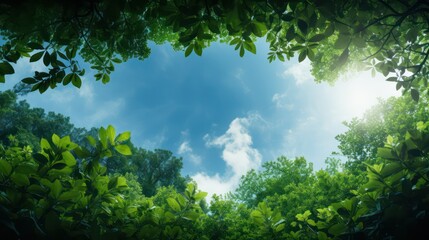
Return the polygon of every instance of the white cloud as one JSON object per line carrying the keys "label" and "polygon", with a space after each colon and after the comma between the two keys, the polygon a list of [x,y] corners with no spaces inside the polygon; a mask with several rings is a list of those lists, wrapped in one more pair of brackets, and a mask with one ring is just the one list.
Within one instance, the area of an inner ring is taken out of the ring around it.
{"label": "white cloud", "polygon": [[283,72],[283,77],[285,78],[289,78],[287,77],[291,76],[295,79],[296,83],[296,85],[301,85],[305,83],[313,80],[313,76],[311,74],[311,66],[310,61],[307,59],[303,61],[304,62],[294,64],[289,67]]}
{"label": "white cloud", "polygon": [[282,109],[292,110],[294,108],[294,104],[290,103],[287,102],[287,97],[289,96],[285,93],[281,94],[279,93],[275,93],[272,98],[272,102],[275,103],[276,107]]}
{"label": "white cloud", "polygon": [[192,177],[197,182],[200,189],[208,192],[210,197],[214,194],[224,194],[235,189],[237,186],[242,175],[246,174],[250,170],[260,168],[262,157],[258,150],[252,147],[253,142],[248,130],[252,122],[257,119],[253,114],[246,118],[235,118],[230,124],[226,133],[218,137],[211,139],[209,135],[205,135],[206,146],[210,146],[223,147],[222,158],[227,165],[230,175],[226,176],[222,178],[217,174],[213,176],[209,176],[204,173],[198,173]]}
{"label": "white cloud", "polygon": [[184,142],[179,146],[178,153],[180,154],[189,153],[187,152],[192,152],[192,150],[189,145],[189,143],[190,142],[186,141]]}
{"label": "white cloud", "polygon": [[190,145],[189,141],[185,141],[179,146],[178,150],[178,154],[179,154],[183,155],[193,163],[196,165],[200,165],[202,161],[201,157],[193,152],[193,150]]}

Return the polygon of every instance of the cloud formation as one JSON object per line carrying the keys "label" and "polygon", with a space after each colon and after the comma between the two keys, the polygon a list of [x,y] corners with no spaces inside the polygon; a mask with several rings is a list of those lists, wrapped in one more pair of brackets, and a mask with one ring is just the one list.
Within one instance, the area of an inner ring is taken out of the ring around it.
{"label": "cloud formation", "polygon": [[215,194],[222,195],[234,190],[237,186],[242,175],[246,174],[250,170],[260,168],[262,157],[258,150],[252,147],[253,142],[248,130],[255,117],[252,115],[246,118],[236,118],[231,122],[227,131],[222,135],[213,139],[212,139],[207,134],[204,138],[207,147],[219,147],[223,148],[222,157],[227,166],[228,175],[224,176],[223,178],[217,174],[213,176],[210,176],[205,173],[198,173],[191,177],[198,183],[199,188],[209,193],[209,197]]}
{"label": "cloud formation", "polygon": [[284,109],[291,110],[294,108],[294,104],[288,102],[288,98],[287,100],[288,95],[285,93],[281,94],[279,93],[275,93],[272,98],[272,102],[275,103],[276,107],[280,109]]}
{"label": "cloud formation", "polygon": [[295,80],[296,85],[301,85],[312,80],[314,78],[311,74],[311,65],[309,60],[305,59],[303,62],[294,64],[287,68],[282,74],[284,78],[288,78],[288,77],[292,76]]}
{"label": "cloud formation", "polygon": [[183,155],[193,163],[196,165],[200,165],[202,161],[201,157],[193,152],[193,150],[191,146],[190,145],[189,141],[185,141],[179,146],[178,150],[178,154],[179,154]]}

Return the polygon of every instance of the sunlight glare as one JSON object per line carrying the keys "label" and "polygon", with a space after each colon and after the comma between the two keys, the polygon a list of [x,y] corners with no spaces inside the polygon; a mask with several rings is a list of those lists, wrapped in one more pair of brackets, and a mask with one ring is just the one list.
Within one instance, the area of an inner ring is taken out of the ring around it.
{"label": "sunlight glare", "polygon": [[377,75],[372,78],[370,71],[363,71],[361,72],[357,72],[346,74],[345,76],[341,77],[336,86],[340,90],[342,97],[341,104],[346,116],[362,116],[364,112],[376,104],[379,98],[385,99],[392,96],[401,96],[401,91],[396,91],[394,83],[385,81],[383,75]]}

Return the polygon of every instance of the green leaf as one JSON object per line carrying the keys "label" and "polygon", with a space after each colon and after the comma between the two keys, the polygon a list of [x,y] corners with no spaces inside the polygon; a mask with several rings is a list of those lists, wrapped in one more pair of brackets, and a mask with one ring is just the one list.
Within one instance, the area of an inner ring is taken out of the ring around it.
{"label": "green leaf", "polygon": [[36,49],[41,50],[39,49],[44,49],[43,45],[40,44],[35,42],[29,42],[27,45],[28,47],[34,50]]}
{"label": "green leaf", "polygon": [[202,47],[197,43],[195,43],[194,46],[194,52],[199,56],[203,55],[202,54]]}
{"label": "green leaf", "polygon": [[74,73],[72,73],[71,80],[72,83],[75,87],[80,88],[82,83],[81,79],[78,74]]}
{"label": "green leaf", "polygon": [[252,33],[256,36],[259,37],[263,37],[263,36],[266,32],[267,31],[266,27],[264,23],[256,22],[252,22],[251,29],[252,29]]}
{"label": "green leaf", "polygon": [[53,183],[50,188],[51,192],[50,192],[53,198],[57,199],[59,196],[62,190],[62,186],[59,180],[57,178]]}
{"label": "green leaf", "polygon": [[58,200],[63,201],[68,201],[73,200],[75,202],[79,200],[82,195],[80,191],[76,191],[72,190],[73,191],[68,191],[64,192],[59,195]]}
{"label": "green leaf", "polygon": [[286,33],[286,37],[285,35],[287,41],[290,41],[295,38],[296,35],[294,26],[291,26]]}
{"label": "green leaf", "polygon": [[115,186],[119,188],[122,187],[127,187],[128,185],[127,186],[127,181],[125,177],[119,176],[117,180],[117,185]]}
{"label": "green leaf", "polygon": [[5,61],[4,61],[0,63],[0,75],[14,74],[15,73],[14,69],[11,64]]}
{"label": "green leaf", "polygon": [[200,217],[200,214],[196,212],[192,211],[188,212],[186,212],[183,216],[184,219],[195,221],[196,220]]}
{"label": "green leaf", "polygon": [[51,138],[53,143],[57,146],[59,146],[60,142],[60,139],[58,135],[54,134],[53,134]]}
{"label": "green leaf", "polygon": [[308,40],[310,42],[318,42],[324,39],[325,37],[325,35],[323,34],[317,34],[315,35]]}
{"label": "green leaf", "polygon": [[74,156],[68,151],[64,151],[66,152],[62,152],[62,157],[64,161],[67,166],[71,167],[75,165],[76,165],[76,160]]}
{"label": "green leaf", "polygon": [[245,52],[244,49],[243,45],[241,44],[239,53],[240,57],[243,57]]}
{"label": "green leaf", "polygon": [[111,145],[114,145],[115,135],[116,137],[116,132],[113,126],[109,125],[107,128],[106,132],[108,141],[109,141]]}
{"label": "green leaf", "polygon": [[69,84],[72,80],[73,73],[69,73],[71,74],[67,74],[63,79],[63,84],[64,86]]}
{"label": "green leaf", "polygon": [[31,77],[29,77],[22,79],[21,82],[28,84],[33,84],[37,82],[37,80]]}
{"label": "green leaf", "polygon": [[194,197],[195,201],[199,201],[205,198],[208,194],[207,192],[198,192],[198,193],[194,195]]}
{"label": "green leaf", "polygon": [[194,47],[193,44],[191,44],[186,48],[185,53],[185,57],[187,57],[191,54]]}
{"label": "green leaf", "polygon": [[336,69],[337,68],[338,68],[342,66],[347,62],[349,55],[349,50],[350,49],[346,48],[339,57],[336,65],[334,65]]}
{"label": "green leaf", "polygon": [[345,35],[343,34],[339,34],[338,38],[334,45],[335,48],[340,49],[344,49],[348,47],[350,40],[350,36]]}
{"label": "green leaf", "polygon": [[313,49],[307,48],[307,56],[310,61],[314,61],[315,59],[315,55],[313,51],[311,50]]}
{"label": "green leaf", "polygon": [[328,24],[330,25],[326,28],[324,33],[325,37],[327,37],[331,36],[334,32],[335,28],[334,23],[330,23],[332,24]]}
{"label": "green leaf", "polygon": [[51,62],[51,57],[49,53],[49,52],[46,51],[43,57],[43,62],[45,66],[49,66],[49,65]]}
{"label": "green leaf", "polygon": [[96,147],[96,140],[91,136],[86,136],[86,140],[87,139],[89,144],[93,147]]}
{"label": "green leaf", "polygon": [[11,165],[6,161],[2,159],[0,159],[0,173],[5,176],[7,176],[11,173],[12,169]]}
{"label": "green leaf", "polygon": [[1,74],[0,75],[0,83],[5,83],[5,76]]}
{"label": "green leaf", "polygon": [[316,224],[314,220],[310,219],[308,219],[307,222],[310,226],[316,226]]}
{"label": "green leaf", "polygon": [[338,223],[334,225],[329,228],[328,231],[331,234],[337,236],[343,233],[347,230],[347,226],[345,224],[341,223]]}
{"label": "green leaf", "polygon": [[256,54],[256,48],[255,44],[252,41],[248,42],[250,41],[245,41],[244,44],[244,48],[248,51],[254,54]]}
{"label": "green leaf", "polygon": [[412,99],[416,102],[420,101],[419,100],[419,96],[420,98],[418,90],[414,89],[411,89],[410,91]]}
{"label": "green leaf", "polygon": [[17,173],[13,173],[11,176],[11,179],[16,185],[21,186],[25,186],[30,185],[30,182],[26,174]]}
{"label": "green leaf", "polygon": [[39,51],[41,52],[38,52],[34,54],[30,57],[30,62],[35,62],[39,60],[40,60],[44,53],[44,51]]}
{"label": "green leaf", "polygon": [[99,130],[98,134],[103,147],[106,148],[107,148],[107,142],[108,142],[106,129],[102,127]]}
{"label": "green leaf", "polygon": [[377,151],[377,155],[378,157],[390,160],[393,160],[397,159],[396,156],[394,156],[391,149],[389,148],[378,148]]}
{"label": "green leaf", "polygon": [[275,232],[279,232],[285,229],[285,225],[283,222],[282,224],[278,224],[275,228]]}
{"label": "green leaf", "polygon": [[51,149],[51,147],[48,141],[44,138],[42,138],[40,144],[40,145],[42,149],[42,150],[46,150]]}
{"label": "green leaf", "polygon": [[131,136],[131,132],[127,131],[128,132],[124,132],[120,134],[116,137],[115,142],[123,142],[129,140]]}
{"label": "green leaf", "polygon": [[251,212],[251,217],[254,218],[263,218],[263,217],[262,213],[258,210],[255,210]]}
{"label": "green leaf", "polygon": [[35,170],[36,170],[34,165],[24,164],[23,164],[19,165],[19,166],[15,168],[15,172],[18,173],[26,174],[27,175],[35,172]]}
{"label": "green leaf", "polygon": [[302,50],[299,55],[298,60],[300,62],[304,61],[306,57],[306,50]]}
{"label": "green leaf", "polygon": [[123,155],[132,155],[132,154],[131,150],[128,145],[117,145],[114,147],[116,151]]}
{"label": "green leaf", "polygon": [[305,35],[307,34],[308,26],[307,22],[303,21],[305,20],[299,19],[298,20],[297,24],[300,31]]}
{"label": "green leaf", "polygon": [[170,207],[171,208],[176,212],[180,212],[181,210],[181,208],[178,202],[173,198],[169,198],[168,197],[167,202]]}
{"label": "green leaf", "polygon": [[107,74],[103,74],[102,79],[102,83],[105,84],[109,82],[110,82],[110,76]]}
{"label": "green leaf", "polygon": [[213,33],[220,34],[220,30],[218,24],[215,20],[210,19],[208,23],[208,26],[209,30],[213,32]]}

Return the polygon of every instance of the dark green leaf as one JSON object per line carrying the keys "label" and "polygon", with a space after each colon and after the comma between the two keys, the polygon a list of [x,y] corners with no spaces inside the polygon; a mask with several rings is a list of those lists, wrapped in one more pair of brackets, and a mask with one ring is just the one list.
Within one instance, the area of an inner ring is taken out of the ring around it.
{"label": "dark green leaf", "polygon": [[290,41],[295,38],[295,30],[294,26],[291,26],[288,30],[286,34],[286,40]]}
{"label": "dark green leaf", "polygon": [[416,102],[420,101],[419,100],[419,96],[420,98],[418,90],[414,89],[412,89],[410,90],[412,99]]}
{"label": "dark green leaf", "polygon": [[196,43],[194,45],[194,52],[199,56],[203,55],[202,54],[202,46],[201,48],[200,44]]}
{"label": "dark green leaf", "polygon": [[82,83],[81,79],[78,74],[74,73],[72,73],[71,81],[74,86],[78,88],[80,88]]}
{"label": "dark green leaf", "polygon": [[334,47],[338,49],[343,49],[348,47],[350,40],[350,36],[349,36],[343,34],[339,34],[337,41],[335,43]]}
{"label": "dark green leaf", "polygon": [[53,165],[52,168],[55,169],[61,170],[62,169],[68,166],[66,165],[68,164],[62,163],[57,163]]}
{"label": "dark green leaf", "polygon": [[303,21],[305,20],[299,19],[298,20],[297,24],[300,31],[305,35],[307,34],[308,26],[307,22]]}
{"label": "dark green leaf", "polygon": [[304,61],[306,57],[306,50],[302,50],[299,55],[298,60],[300,62]]}
{"label": "dark green leaf", "polygon": [[220,34],[220,30],[218,25],[216,21],[214,20],[209,20],[208,25],[209,30],[213,32],[213,33]]}
{"label": "dark green leaf", "polygon": [[27,176],[26,175],[26,174],[15,173],[11,175],[11,179],[16,185],[21,186],[25,186],[30,185],[30,182]]}
{"label": "dark green leaf", "polygon": [[240,48],[240,52],[239,53],[240,57],[243,57],[245,52],[244,49],[243,44],[241,44]]}
{"label": "dark green leaf", "polygon": [[314,61],[315,59],[315,55],[313,51],[311,50],[313,49],[307,48],[307,56],[310,61]]}
{"label": "dark green leaf", "polygon": [[323,34],[317,34],[315,35],[308,40],[310,42],[318,42],[324,39],[325,37],[325,35]]}
{"label": "dark green leaf", "polygon": [[40,52],[33,54],[30,58],[30,62],[35,62],[39,60],[41,60],[39,59],[43,56],[44,52],[45,51],[40,51]]}
{"label": "dark green leaf", "polygon": [[336,67],[340,67],[345,64],[348,59],[349,55],[349,50],[347,47],[342,53],[339,58],[338,61],[338,66]]}
{"label": "dark green leaf", "polygon": [[14,74],[15,73],[14,69],[11,64],[5,61],[4,61],[0,63],[0,75]]}
{"label": "dark green leaf", "polygon": [[0,75],[0,83],[5,83],[5,76],[4,75]]}
{"label": "dark green leaf", "polygon": [[49,65],[51,62],[51,60],[49,52],[45,52],[44,56],[43,57],[43,62],[45,66],[49,66]]}
{"label": "dark green leaf", "polygon": [[2,175],[7,176],[11,173],[12,169],[11,165],[6,161],[2,159],[0,159],[0,174],[4,174]]}
{"label": "dark green leaf", "polygon": [[13,52],[8,55],[5,56],[5,58],[7,61],[16,63],[17,61],[21,56],[21,54],[20,53],[16,51],[17,52]]}
{"label": "dark green leaf", "polygon": [[38,43],[33,42],[29,42],[27,45],[28,47],[34,50],[37,49],[44,49],[42,45]]}
{"label": "dark green leaf", "polygon": [[28,84],[33,84],[37,82],[37,80],[31,77],[29,77],[22,79],[21,82]]}
{"label": "dark green leaf", "polygon": [[194,47],[193,44],[191,44],[186,48],[185,53],[185,57],[187,57],[191,54]]}
{"label": "dark green leaf", "polygon": [[69,73],[71,74],[67,74],[64,78],[63,81],[63,85],[68,85],[72,80],[73,73]]}

